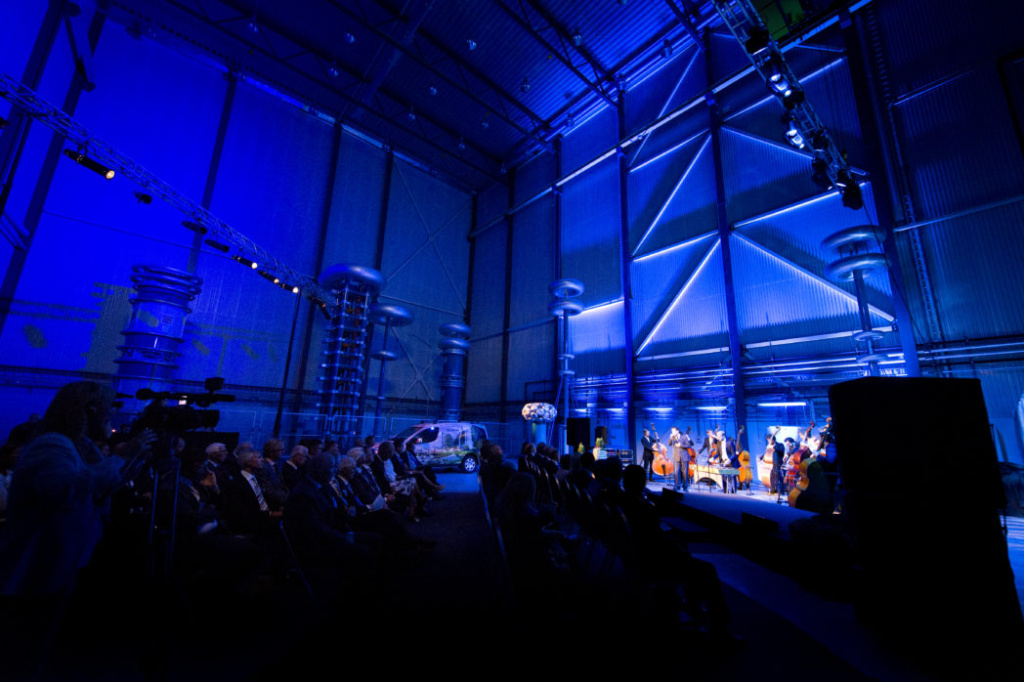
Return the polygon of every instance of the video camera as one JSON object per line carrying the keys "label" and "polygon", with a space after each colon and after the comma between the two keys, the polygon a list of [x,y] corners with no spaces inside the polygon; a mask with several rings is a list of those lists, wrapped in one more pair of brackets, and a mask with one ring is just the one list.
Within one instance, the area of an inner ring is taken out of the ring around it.
{"label": "video camera", "polygon": [[236,396],[216,393],[224,386],[224,379],[220,377],[206,378],[204,383],[205,393],[157,392],[147,388],[139,389],[135,397],[140,400],[151,401],[141,413],[132,428],[133,432],[148,429],[158,433],[171,433],[178,434],[202,428],[215,428],[219,422],[220,414],[218,410],[202,409],[219,402],[233,402]]}

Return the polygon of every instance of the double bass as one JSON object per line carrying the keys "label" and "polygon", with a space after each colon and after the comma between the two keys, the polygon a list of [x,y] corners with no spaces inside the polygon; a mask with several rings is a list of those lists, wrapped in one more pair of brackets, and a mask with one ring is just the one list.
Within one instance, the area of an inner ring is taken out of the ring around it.
{"label": "double bass", "polygon": [[789,458],[786,463],[786,474],[785,481],[788,489],[792,490],[796,484],[797,474],[805,469],[800,467],[801,461],[807,459],[811,454],[809,446],[807,444],[815,424],[812,420],[803,437],[801,447],[794,452]]}
{"label": "double bass", "polygon": [[741,437],[746,426],[740,425],[736,438],[737,446],[740,450],[738,457],[740,468],[738,479],[739,486],[749,488],[753,478],[750,454],[747,450],[742,448]]}
{"label": "double bass", "polygon": [[655,442],[653,446],[655,457],[652,467],[654,473],[664,476],[672,475],[674,472],[674,466],[672,461],[666,457],[667,447],[661,443],[653,422],[651,424],[651,431]]}
{"label": "double bass", "polygon": [[772,476],[775,471],[774,462],[774,449],[776,441],[776,436],[782,427],[778,426],[769,438],[765,453],[761,456],[761,460],[770,467],[767,473],[760,475],[760,480],[763,485],[770,490],[775,489],[777,481],[772,481]]}

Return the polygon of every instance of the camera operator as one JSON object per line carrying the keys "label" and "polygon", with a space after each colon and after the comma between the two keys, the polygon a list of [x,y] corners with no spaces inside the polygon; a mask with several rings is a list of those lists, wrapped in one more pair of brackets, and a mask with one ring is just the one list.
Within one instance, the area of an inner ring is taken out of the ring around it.
{"label": "camera operator", "polygon": [[[47,650],[76,584],[78,574],[89,562],[102,535],[111,494],[124,479],[125,460],[117,456],[105,457],[94,443],[108,438],[114,391],[91,381],[67,384],[57,392],[39,426],[39,434],[22,449],[11,482],[7,520],[0,534],[0,591],[4,596],[4,625],[11,625],[24,664],[37,665]],[[151,432],[144,431],[136,435],[126,450],[127,457],[145,453],[154,439]]]}

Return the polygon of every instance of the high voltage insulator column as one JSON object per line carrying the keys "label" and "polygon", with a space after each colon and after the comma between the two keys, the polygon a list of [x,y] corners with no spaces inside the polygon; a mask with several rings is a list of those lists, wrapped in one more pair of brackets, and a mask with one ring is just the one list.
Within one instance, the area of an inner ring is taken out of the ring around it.
{"label": "high voltage insulator column", "polygon": [[384,325],[384,332],[381,350],[375,352],[372,356],[380,361],[380,369],[375,414],[374,433],[384,433],[377,429],[382,412],[385,398],[385,375],[386,363],[399,357],[396,353],[388,349],[388,340],[391,327],[401,327],[412,323],[414,316],[406,309],[397,305],[376,303],[372,306],[369,313],[370,321],[379,325]]}
{"label": "high voltage insulator column", "polygon": [[[549,305],[549,312],[558,319],[562,342],[561,351],[558,356],[559,366],[559,386],[555,405],[556,413],[560,402],[562,406],[561,426],[565,428],[569,417],[571,388],[575,373],[569,365],[574,356],[568,352],[569,331],[568,318],[582,313],[583,307],[579,301],[571,300],[584,293],[584,286],[580,281],[572,279],[562,279],[549,284],[549,291],[555,299]],[[558,435],[556,421],[555,436],[560,444],[565,441],[565,434]]]}
{"label": "high voltage insulator column", "polygon": [[326,418],[324,427],[325,433],[340,435],[353,435],[355,415],[358,407],[364,381],[364,362],[370,306],[384,284],[383,276],[376,269],[352,264],[337,264],[326,269],[318,279],[319,286],[331,292],[333,300],[326,303],[330,321],[324,344],[319,409]]}
{"label": "high voltage insulator column", "polygon": [[[177,350],[183,338],[185,317],[192,312],[188,305],[201,291],[202,280],[186,272],[164,267],[139,265],[132,268],[131,280],[138,295],[131,299],[132,313],[127,327],[122,333],[125,338],[125,344],[117,347],[122,356],[114,361],[118,364],[117,392],[133,396],[143,387],[158,392],[169,390],[181,353]],[[123,414],[137,414],[145,405],[129,398],[122,409]]]}
{"label": "high voltage insulator column", "polygon": [[857,357],[858,364],[867,365],[872,376],[879,376],[879,362],[888,356],[874,352],[874,343],[882,338],[882,334],[874,329],[871,323],[870,310],[864,282],[865,275],[872,270],[884,270],[887,266],[884,255],[874,250],[880,248],[874,226],[864,225],[845,229],[829,236],[822,243],[822,248],[827,251],[836,251],[840,257],[826,267],[825,276],[834,281],[853,281],[858,304],[861,330],[853,335],[854,340],[864,343],[865,352]]}
{"label": "high voltage insulator column", "polygon": [[471,331],[469,326],[459,323],[450,323],[439,326],[439,332],[443,338],[437,344],[444,357],[443,373],[440,380],[441,394],[441,410],[440,419],[447,421],[460,421],[462,394],[465,382],[464,373],[465,358],[470,347],[469,338]]}

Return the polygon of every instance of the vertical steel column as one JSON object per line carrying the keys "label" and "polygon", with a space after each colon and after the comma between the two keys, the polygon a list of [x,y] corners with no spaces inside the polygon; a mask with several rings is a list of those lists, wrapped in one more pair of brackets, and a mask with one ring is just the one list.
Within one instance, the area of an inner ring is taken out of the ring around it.
{"label": "vertical steel column", "polygon": [[[330,227],[330,217],[335,193],[334,188],[340,156],[340,152],[344,131],[341,123],[336,123],[334,127],[333,148],[331,158],[331,166],[328,173],[326,188],[326,194],[327,198],[321,216],[321,226],[316,257],[315,271],[320,272],[323,267],[324,256]],[[299,355],[298,384],[293,401],[294,411],[298,412],[302,411],[303,403],[303,394],[306,383],[309,359],[312,355],[313,339],[313,328],[318,310],[318,306],[309,306],[304,329],[304,344]]]}
{"label": "vertical steel column", "polygon": [[[500,389],[500,423],[506,423],[509,354],[510,344],[511,293],[512,283],[513,253],[514,242],[513,237],[514,217],[510,212],[506,214],[506,224],[505,283],[502,331],[502,359]],[[509,170],[508,207],[510,211],[515,206],[515,169]]]}
{"label": "vertical steel column", "polygon": [[[201,202],[202,207],[207,209],[211,207],[212,201],[227,132],[229,126],[234,99],[237,91],[238,77],[233,73],[227,73],[224,78],[229,81],[223,102],[216,135]],[[203,238],[201,231],[195,230],[193,237],[193,241],[188,260],[187,271],[194,274],[197,269]]]}
{"label": "vertical steel column", "polygon": [[893,192],[893,180],[882,157],[878,122],[877,101],[873,89],[869,87],[868,72],[858,33],[848,9],[843,8],[840,13],[840,22],[850,75],[862,133],[862,140],[872,184],[878,191],[873,192],[879,230],[883,237],[881,243],[885,257],[900,341],[903,352],[907,376],[920,376],[920,368],[911,315],[906,301],[904,284],[894,235],[892,229],[894,215],[891,200]]}
{"label": "vertical steel column", "polygon": [[[731,255],[731,227],[728,222],[722,163],[721,136],[721,121],[717,103],[714,94],[710,92],[706,97],[708,106],[709,122],[714,163],[717,227],[721,248],[732,376],[735,413],[734,433],[738,433],[741,426],[746,430],[746,414],[745,391],[742,369],[742,349],[740,342],[736,308],[735,288]],[[706,30],[704,36],[708,75],[708,82],[711,82],[712,66],[710,43],[710,31]]]}
{"label": "vertical steel column", "polygon": [[[636,414],[634,390],[634,351],[632,321],[631,262],[631,249],[629,229],[628,188],[629,160],[621,146],[618,150],[620,206],[620,233],[619,242],[620,264],[620,283],[623,300],[624,350],[626,386],[627,443],[634,452],[637,441]],[[618,123],[618,135],[620,140],[625,139],[627,135],[625,101],[625,88],[620,87],[617,103]]]}

